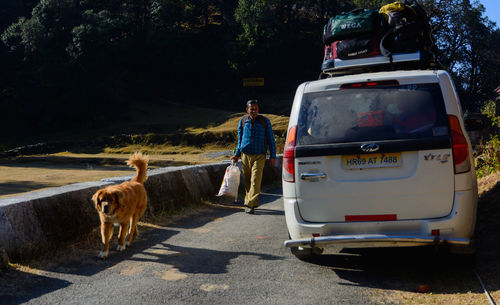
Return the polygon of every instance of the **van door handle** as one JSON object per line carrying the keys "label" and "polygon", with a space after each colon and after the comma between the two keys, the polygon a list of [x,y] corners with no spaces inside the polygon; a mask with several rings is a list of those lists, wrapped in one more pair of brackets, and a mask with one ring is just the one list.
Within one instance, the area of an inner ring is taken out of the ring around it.
{"label": "van door handle", "polygon": [[301,179],[304,180],[311,180],[320,179],[324,179],[328,176],[327,175],[326,173],[302,173],[300,176]]}

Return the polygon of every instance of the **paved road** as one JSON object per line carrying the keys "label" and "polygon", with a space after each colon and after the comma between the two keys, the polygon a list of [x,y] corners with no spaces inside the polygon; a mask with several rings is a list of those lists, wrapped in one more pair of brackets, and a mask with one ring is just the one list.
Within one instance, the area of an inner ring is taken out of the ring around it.
{"label": "paved road", "polygon": [[[202,214],[167,226],[144,230],[136,243],[124,252],[111,251],[109,260],[103,261],[94,258],[99,249],[85,249],[75,258],[59,260],[49,267],[4,276],[0,285],[0,304],[14,304],[26,302],[30,304],[325,304],[374,304],[380,290],[396,289],[411,290],[425,272],[419,266],[410,268],[405,262],[415,259],[426,259],[426,253],[408,257],[409,252],[392,251],[350,252],[329,252],[313,263],[297,260],[282,243],[287,237],[281,195],[277,191],[264,194],[260,199],[263,203],[254,216],[245,214],[242,209],[234,207],[217,207],[209,209]],[[9,279],[13,280],[9,288]]]}

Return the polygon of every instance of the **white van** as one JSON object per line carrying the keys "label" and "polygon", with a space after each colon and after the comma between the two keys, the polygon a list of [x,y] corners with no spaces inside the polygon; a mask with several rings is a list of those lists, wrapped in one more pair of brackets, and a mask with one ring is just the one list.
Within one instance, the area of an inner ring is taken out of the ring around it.
{"label": "white van", "polygon": [[286,221],[290,238],[285,243],[299,259],[322,253],[323,248],[333,245],[348,247],[391,247],[431,245],[445,243],[456,249],[470,249],[476,220],[477,198],[477,186],[470,141],[465,131],[460,104],[452,81],[448,72],[437,70],[412,70],[369,73],[335,77],[303,83],[297,89],[291,112],[283,158],[283,193]]}

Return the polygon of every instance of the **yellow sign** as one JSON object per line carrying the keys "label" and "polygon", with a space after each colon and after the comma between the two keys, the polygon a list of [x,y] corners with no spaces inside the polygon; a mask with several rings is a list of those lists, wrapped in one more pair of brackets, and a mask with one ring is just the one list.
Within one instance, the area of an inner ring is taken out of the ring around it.
{"label": "yellow sign", "polygon": [[264,86],[264,79],[263,77],[261,78],[243,78],[243,87],[257,87]]}

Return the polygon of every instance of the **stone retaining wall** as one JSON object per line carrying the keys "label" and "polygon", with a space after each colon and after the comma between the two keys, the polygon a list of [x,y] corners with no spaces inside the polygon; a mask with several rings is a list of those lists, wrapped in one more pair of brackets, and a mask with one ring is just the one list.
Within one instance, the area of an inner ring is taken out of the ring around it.
{"label": "stone retaining wall", "polygon": [[[5,252],[12,262],[31,259],[54,248],[75,240],[93,231],[99,224],[99,217],[90,198],[98,189],[111,184],[120,183],[129,179],[134,175],[105,179],[98,181],[73,184],[24,194],[18,196],[0,199],[0,252]],[[189,205],[196,205],[205,200],[213,200],[218,192],[224,173],[228,163],[212,164],[154,169],[148,171],[148,179],[145,184],[148,195],[148,208],[144,216],[150,217]],[[281,159],[279,158],[273,168],[266,166],[263,182],[264,185],[281,180]]]}

